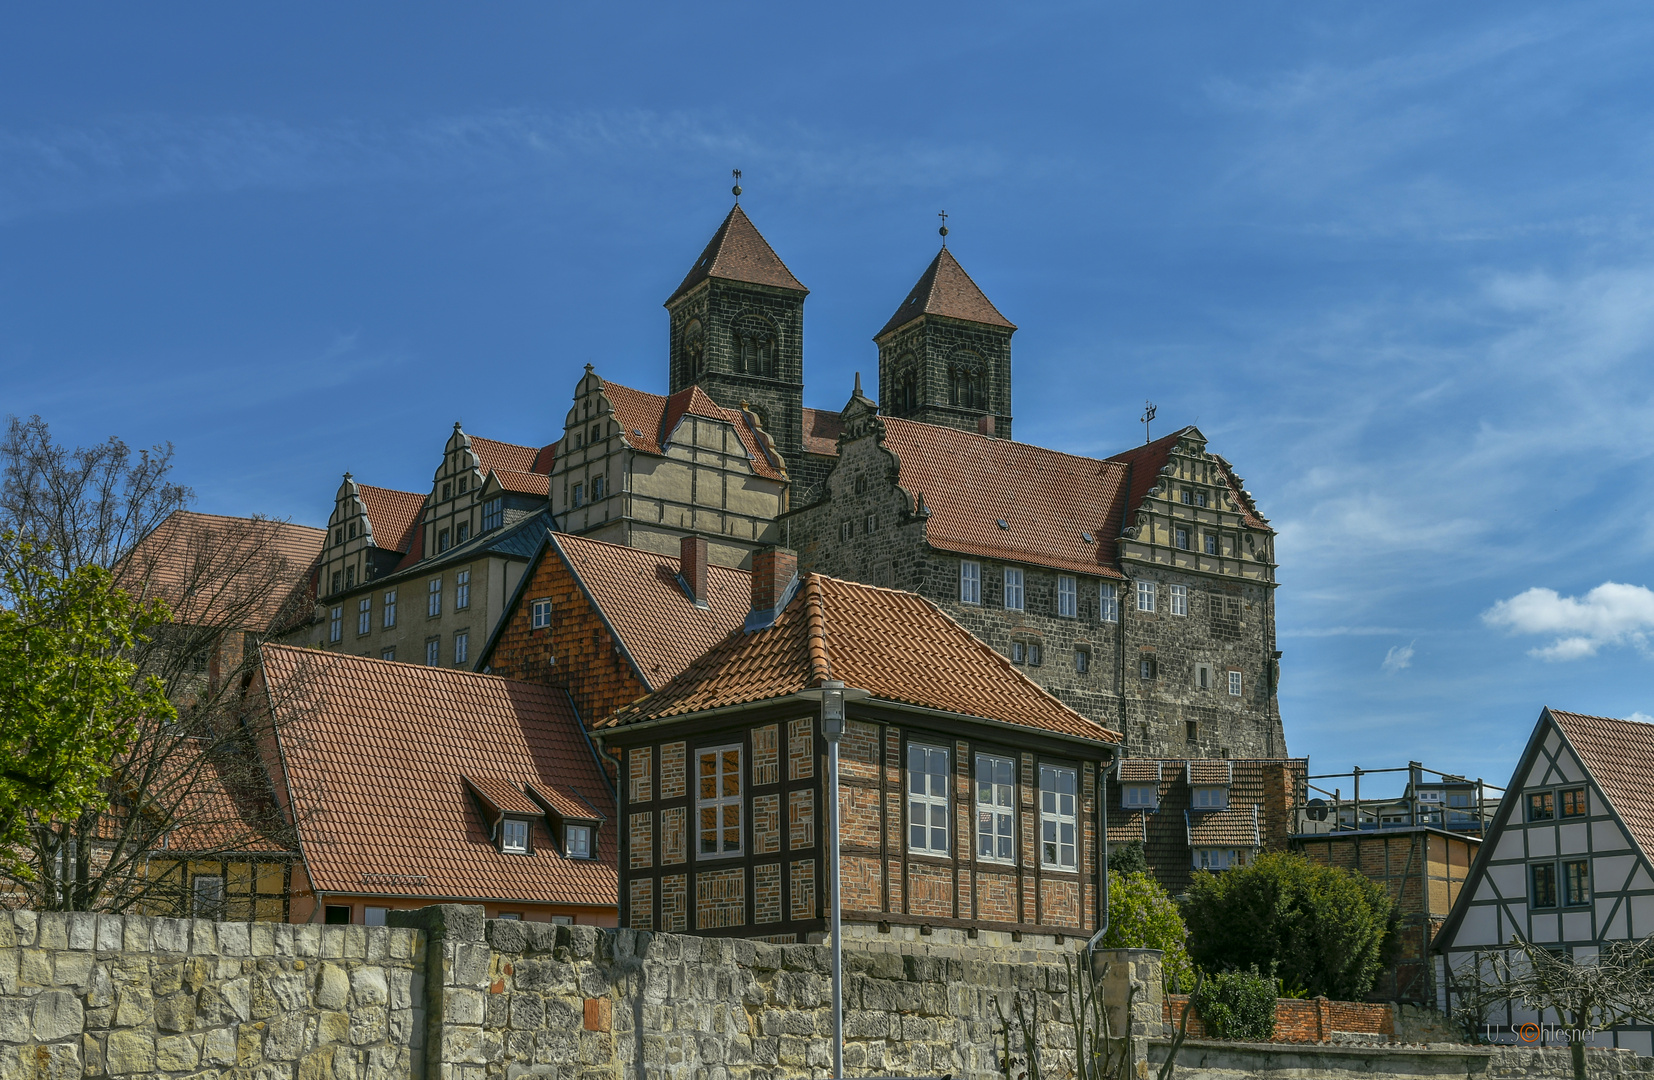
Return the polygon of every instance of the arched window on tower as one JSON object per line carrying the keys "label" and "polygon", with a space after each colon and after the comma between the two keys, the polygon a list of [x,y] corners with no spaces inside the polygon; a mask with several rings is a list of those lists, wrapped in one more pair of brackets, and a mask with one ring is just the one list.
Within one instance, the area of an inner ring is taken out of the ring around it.
{"label": "arched window on tower", "polygon": [[741,318],[736,324],[733,334],[734,363],[736,372],[767,377],[776,377],[776,334],[773,326],[761,316],[749,315]]}
{"label": "arched window on tower", "polygon": [[975,410],[985,410],[988,406],[985,370],[981,357],[971,352],[963,351],[955,356],[949,370],[949,403],[960,408]]}
{"label": "arched window on tower", "polygon": [[692,320],[685,326],[682,336],[682,360],[684,370],[690,379],[698,378],[705,373],[705,336],[703,327],[699,320]]}
{"label": "arched window on tower", "polygon": [[918,410],[918,390],[916,372],[909,370],[898,376],[897,384],[895,389],[896,403],[896,410],[899,415],[910,415]]}

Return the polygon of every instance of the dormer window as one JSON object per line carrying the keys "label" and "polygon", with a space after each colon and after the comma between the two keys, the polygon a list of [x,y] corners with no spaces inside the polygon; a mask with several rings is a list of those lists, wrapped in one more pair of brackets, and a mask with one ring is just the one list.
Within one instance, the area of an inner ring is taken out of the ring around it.
{"label": "dormer window", "polygon": [[1153,811],[1159,808],[1159,785],[1139,784],[1128,784],[1122,788],[1122,805],[1124,809]]}
{"label": "dormer window", "polygon": [[1211,811],[1228,809],[1228,788],[1220,786],[1198,786],[1193,789],[1191,800],[1191,808],[1198,811]]}
{"label": "dormer window", "polygon": [[520,819],[506,818],[501,822],[501,850],[506,853],[525,854],[529,853],[529,822]]}
{"label": "dormer window", "polygon": [[592,830],[590,825],[565,825],[564,850],[566,857],[587,859],[592,858]]}
{"label": "dormer window", "polygon": [[503,497],[497,497],[484,503],[482,521],[482,528],[484,532],[499,528],[503,523]]}

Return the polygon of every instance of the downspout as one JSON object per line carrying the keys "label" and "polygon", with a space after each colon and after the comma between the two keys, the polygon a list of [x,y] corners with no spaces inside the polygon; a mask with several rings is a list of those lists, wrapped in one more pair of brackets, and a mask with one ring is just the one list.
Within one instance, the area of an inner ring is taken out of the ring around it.
{"label": "downspout", "polygon": [[1089,965],[1099,943],[1108,930],[1110,923],[1107,822],[1107,772],[1115,768],[1112,762],[1111,767],[1099,776],[1099,812],[1100,825],[1099,834],[1101,853],[1102,895],[1102,913],[1098,930],[1087,942],[1085,949]]}

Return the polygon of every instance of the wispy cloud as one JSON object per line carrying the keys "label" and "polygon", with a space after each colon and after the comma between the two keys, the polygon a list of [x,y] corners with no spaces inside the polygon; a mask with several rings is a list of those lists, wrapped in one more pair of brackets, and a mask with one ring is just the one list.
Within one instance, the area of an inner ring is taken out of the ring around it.
{"label": "wispy cloud", "polygon": [[1639,586],[1608,582],[1592,589],[1582,597],[1563,597],[1550,588],[1531,588],[1509,599],[1500,601],[1481,615],[1487,625],[1517,634],[1557,635],[1549,644],[1530,650],[1531,656],[1552,661],[1572,660],[1595,655],[1602,646],[1630,644],[1646,649],[1649,631],[1654,628],[1654,591]]}
{"label": "wispy cloud", "polygon": [[1392,646],[1387,652],[1381,664],[1381,670],[1387,675],[1393,675],[1411,666],[1412,659],[1415,653],[1415,643],[1411,642],[1403,646]]}

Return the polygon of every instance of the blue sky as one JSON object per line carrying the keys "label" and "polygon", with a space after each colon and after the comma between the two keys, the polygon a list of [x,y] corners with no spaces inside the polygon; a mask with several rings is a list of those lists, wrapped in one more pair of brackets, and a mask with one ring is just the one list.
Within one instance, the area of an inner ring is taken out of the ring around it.
{"label": "blue sky", "polygon": [[54,6],[0,14],[0,413],[43,414],[64,441],[172,442],[201,509],[324,521],[340,471],[374,484],[424,490],[448,426],[535,445],[555,436],[582,364],[629,385],[663,390],[666,298],[728,208],[729,169],[743,168],[747,211],[807,286],[807,403],[836,408],[877,360],[870,340],[934,253],[937,210],[948,210],[955,254],[1014,322],[1017,436],[1074,452],[1108,454],[1139,441],[1142,401],[1158,403],[1158,431],[1195,422],[1238,469],[1281,534],[1279,607],[1287,740],[1318,772],[1406,763],[1505,778],[1542,704],[1613,715],[1652,713],[1654,356],[1654,18],[1635,4],[711,5],[284,5]]}

